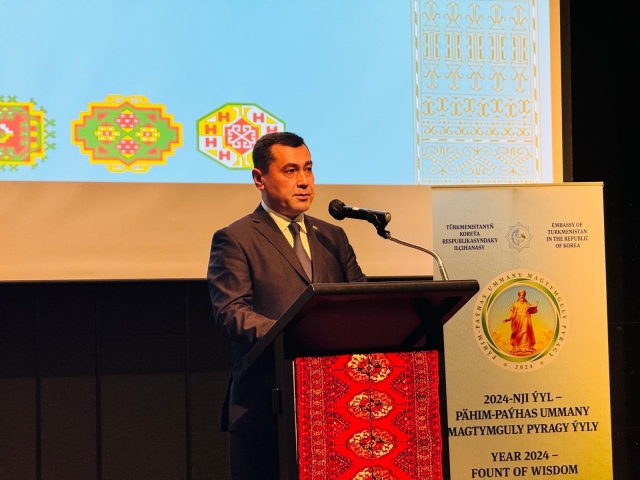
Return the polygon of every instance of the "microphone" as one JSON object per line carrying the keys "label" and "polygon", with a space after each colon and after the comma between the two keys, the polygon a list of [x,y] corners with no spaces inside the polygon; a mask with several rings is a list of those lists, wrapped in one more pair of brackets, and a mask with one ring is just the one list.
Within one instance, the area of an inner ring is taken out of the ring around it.
{"label": "microphone", "polygon": [[342,220],[345,218],[349,218],[366,220],[375,226],[379,235],[384,238],[399,244],[419,250],[430,255],[436,260],[441,276],[444,281],[449,280],[448,276],[441,258],[437,253],[424,247],[404,241],[394,237],[391,233],[384,229],[391,220],[391,214],[387,212],[372,210],[349,206],[346,206],[341,200],[335,199],[329,203],[328,209],[331,216],[337,220]]}
{"label": "microphone", "polygon": [[373,224],[380,232],[380,229],[384,229],[391,220],[391,213],[380,211],[348,206],[338,199],[334,199],[329,204],[329,212],[332,217],[337,220],[342,220],[346,218],[358,219],[365,220]]}

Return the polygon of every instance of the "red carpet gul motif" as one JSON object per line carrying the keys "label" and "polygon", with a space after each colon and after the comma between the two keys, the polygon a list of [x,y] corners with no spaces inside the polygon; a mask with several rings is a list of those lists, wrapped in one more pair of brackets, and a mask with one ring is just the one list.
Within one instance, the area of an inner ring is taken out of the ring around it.
{"label": "red carpet gul motif", "polygon": [[438,357],[435,351],[418,352],[297,358],[296,363],[296,403],[298,434],[299,478],[303,480],[442,480],[442,446],[438,391]]}

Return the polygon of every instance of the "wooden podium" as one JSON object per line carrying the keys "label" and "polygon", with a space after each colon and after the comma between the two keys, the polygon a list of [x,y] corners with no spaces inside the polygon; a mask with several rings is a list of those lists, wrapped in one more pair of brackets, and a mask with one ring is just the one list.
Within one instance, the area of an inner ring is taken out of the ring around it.
{"label": "wooden podium", "polygon": [[419,350],[437,350],[440,354],[440,415],[442,428],[443,470],[446,479],[449,471],[447,429],[446,392],[444,369],[444,352],[443,325],[480,289],[477,280],[416,281],[399,278],[393,281],[354,283],[310,284],[267,333],[244,357],[243,366],[247,368],[272,344],[275,352],[276,388],[273,392],[274,412],[278,413],[278,425],[280,468],[280,479],[287,480],[298,480],[298,464],[296,444],[296,424],[294,362],[299,357],[365,353],[405,352]]}

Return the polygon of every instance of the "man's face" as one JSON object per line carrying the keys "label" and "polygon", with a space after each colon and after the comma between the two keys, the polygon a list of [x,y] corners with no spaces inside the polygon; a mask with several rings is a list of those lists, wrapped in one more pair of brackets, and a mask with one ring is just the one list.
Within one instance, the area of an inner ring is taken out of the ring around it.
{"label": "man's face", "polygon": [[276,144],[271,147],[271,152],[274,158],[267,172],[262,172],[254,167],[252,173],[255,185],[261,191],[263,200],[267,206],[279,213],[293,219],[299,214],[308,210],[311,205],[314,195],[314,178],[310,153],[306,146],[292,147]]}

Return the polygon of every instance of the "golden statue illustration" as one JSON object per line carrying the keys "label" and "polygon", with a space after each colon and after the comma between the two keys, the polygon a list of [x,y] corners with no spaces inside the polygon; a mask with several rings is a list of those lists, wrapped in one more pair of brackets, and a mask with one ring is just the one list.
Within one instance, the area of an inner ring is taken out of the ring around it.
{"label": "golden statue illustration", "polygon": [[522,289],[517,291],[518,299],[511,305],[509,317],[504,320],[504,322],[511,322],[511,335],[510,339],[511,349],[511,355],[524,356],[534,354],[535,337],[531,318],[531,314],[537,313],[537,309],[538,303],[531,305],[526,299],[526,291]]}

